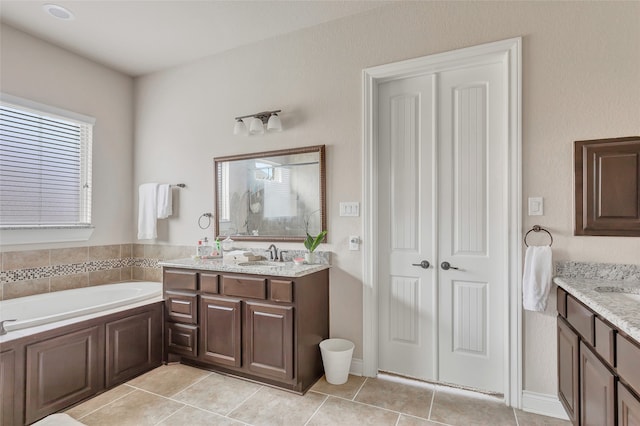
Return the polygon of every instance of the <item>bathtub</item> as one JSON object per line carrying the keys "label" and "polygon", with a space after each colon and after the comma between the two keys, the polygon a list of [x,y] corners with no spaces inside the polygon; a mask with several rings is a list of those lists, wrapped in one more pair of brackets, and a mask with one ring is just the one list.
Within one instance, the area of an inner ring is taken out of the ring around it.
{"label": "bathtub", "polygon": [[86,287],[17,298],[4,301],[0,301],[0,320],[16,319],[3,325],[7,331],[21,330],[78,317],[82,317],[93,314],[139,303],[148,300],[162,297],[162,284],[157,282],[127,282],[123,283]]}

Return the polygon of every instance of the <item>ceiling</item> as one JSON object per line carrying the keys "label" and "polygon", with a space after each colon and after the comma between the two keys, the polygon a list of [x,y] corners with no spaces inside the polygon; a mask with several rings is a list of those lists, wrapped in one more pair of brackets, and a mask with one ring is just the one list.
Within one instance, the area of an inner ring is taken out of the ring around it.
{"label": "ceiling", "polygon": [[[74,0],[1,0],[0,5],[0,18],[2,22],[37,37],[132,76],[142,75],[185,63],[241,46],[373,9],[389,3],[389,1],[367,0],[320,1],[312,0],[268,1],[166,0]],[[74,20],[59,20],[44,12],[43,5],[52,3],[62,6],[74,14]]]}

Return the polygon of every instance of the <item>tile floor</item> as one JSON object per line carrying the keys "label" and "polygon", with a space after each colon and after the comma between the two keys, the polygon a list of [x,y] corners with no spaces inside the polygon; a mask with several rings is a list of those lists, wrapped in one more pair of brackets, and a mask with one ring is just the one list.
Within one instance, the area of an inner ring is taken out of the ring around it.
{"label": "tile floor", "polygon": [[485,425],[542,426],[569,425],[570,423],[556,419],[527,413],[509,408],[492,397],[430,384],[408,381],[392,377],[370,378],[351,376],[346,384],[338,386],[328,384],[323,378],[303,396],[179,364],[160,367],[70,409],[66,413],[87,425],[190,425],[302,425],[391,425],[404,426],[437,425]]}

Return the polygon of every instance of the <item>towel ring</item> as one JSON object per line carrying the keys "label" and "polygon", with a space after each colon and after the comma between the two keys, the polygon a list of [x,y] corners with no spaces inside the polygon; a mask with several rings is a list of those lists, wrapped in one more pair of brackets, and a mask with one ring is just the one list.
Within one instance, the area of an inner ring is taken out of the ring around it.
{"label": "towel ring", "polygon": [[530,247],[527,243],[527,237],[532,231],[534,232],[538,232],[542,231],[546,232],[549,236],[550,238],[550,242],[549,246],[552,246],[553,242],[553,237],[551,233],[547,230],[538,225],[534,225],[525,235],[524,238],[524,242],[525,246]]}
{"label": "towel ring", "polygon": [[[211,224],[212,219],[213,215],[212,213],[204,213],[199,217],[198,222],[198,226],[202,229],[208,229]],[[207,218],[209,220],[205,223],[207,224],[203,226],[203,218]]]}

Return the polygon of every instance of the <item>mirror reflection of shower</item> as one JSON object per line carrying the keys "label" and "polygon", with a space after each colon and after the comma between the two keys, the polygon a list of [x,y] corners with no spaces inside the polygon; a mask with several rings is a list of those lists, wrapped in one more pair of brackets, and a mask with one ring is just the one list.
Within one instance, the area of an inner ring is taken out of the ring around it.
{"label": "mirror reflection of shower", "polygon": [[260,240],[301,241],[307,233],[316,234],[326,227],[324,192],[324,146],[313,147],[219,158],[215,158],[218,219],[217,230],[218,235],[241,237],[237,239]]}

